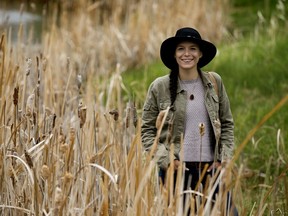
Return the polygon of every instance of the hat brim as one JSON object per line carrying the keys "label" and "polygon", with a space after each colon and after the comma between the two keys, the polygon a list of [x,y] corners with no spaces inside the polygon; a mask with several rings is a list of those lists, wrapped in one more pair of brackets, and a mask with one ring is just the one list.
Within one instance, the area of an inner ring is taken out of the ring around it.
{"label": "hat brim", "polygon": [[195,38],[183,37],[171,37],[163,41],[163,42],[160,49],[160,55],[161,59],[165,66],[172,70],[173,69],[177,69],[178,65],[174,56],[175,54],[176,46],[181,42],[186,41],[190,41],[195,43],[198,44],[200,49],[202,53],[202,57],[200,58],[198,63],[198,67],[201,68],[208,64],[215,56],[217,52],[217,50],[214,44],[205,40]]}

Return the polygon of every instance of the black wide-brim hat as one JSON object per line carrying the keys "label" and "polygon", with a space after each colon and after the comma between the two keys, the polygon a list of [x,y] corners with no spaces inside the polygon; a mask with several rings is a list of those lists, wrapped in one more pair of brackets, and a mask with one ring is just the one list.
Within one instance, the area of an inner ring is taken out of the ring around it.
{"label": "black wide-brim hat", "polygon": [[206,65],[215,57],[217,50],[214,44],[205,40],[202,39],[201,36],[198,31],[194,29],[189,27],[178,29],[174,37],[166,38],[168,39],[164,40],[161,46],[160,51],[160,56],[164,64],[170,69],[177,69],[178,65],[175,58],[175,54],[176,46],[180,43],[184,41],[190,41],[195,43],[198,44],[200,49],[202,53],[202,57],[200,58],[198,63],[198,67],[201,68]]}

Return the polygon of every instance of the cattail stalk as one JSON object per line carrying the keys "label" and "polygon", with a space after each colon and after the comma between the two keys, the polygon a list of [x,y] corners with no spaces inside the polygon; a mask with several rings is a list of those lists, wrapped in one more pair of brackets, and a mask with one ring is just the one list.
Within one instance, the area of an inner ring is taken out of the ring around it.
{"label": "cattail stalk", "polygon": [[15,132],[13,132],[14,134],[13,138],[14,148],[16,148],[16,144],[17,132],[17,115],[18,103],[19,87],[20,86],[18,86],[14,88],[13,100],[14,108],[14,127]]}
{"label": "cattail stalk", "polygon": [[27,58],[29,59],[26,59],[26,66],[24,80],[23,88],[22,97],[21,108],[22,106],[21,110],[24,112],[25,103],[25,99],[27,84],[27,77],[30,75],[32,63],[32,59],[31,58]]}
{"label": "cattail stalk", "polygon": [[39,137],[39,124],[38,122],[40,118],[40,112],[39,114],[40,106],[39,102],[40,100],[40,71],[39,62],[39,58],[37,55],[36,60],[36,65],[37,77],[37,81],[35,95],[35,114],[34,121],[35,121],[34,125],[35,129],[35,133],[34,137],[38,139]]}
{"label": "cattail stalk", "polygon": [[205,133],[205,127],[204,123],[200,123],[199,126],[200,142],[200,156],[199,171],[199,179],[201,175],[202,155],[202,141],[203,141],[202,139]]}
{"label": "cattail stalk", "polygon": [[2,60],[0,80],[0,98],[2,98],[2,87],[4,87],[3,83],[5,66],[5,56],[6,52],[5,47],[5,34],[2,34],[0,44],[0,50],[3,54],[2,56]]}

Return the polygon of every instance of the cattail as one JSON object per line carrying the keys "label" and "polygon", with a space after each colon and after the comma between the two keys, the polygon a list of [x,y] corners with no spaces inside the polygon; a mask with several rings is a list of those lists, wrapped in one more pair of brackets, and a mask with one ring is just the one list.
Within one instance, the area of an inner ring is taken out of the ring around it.
{"label": "cattail", "polygon": [[58,207],[62,204],[63,198],[63,193],[61,188],[60,187],[56,187],[55,196],[55,203],[57,207],[58,205]]}
{"label": "cattail", "polygon": [[175,119],[171,118],[168,123],[168,136],[167,140],[168,138],[168,142],[169,144],[172,138],[173,130],[173,120]]}
{"label": "cattail", "polygon": [[84,103],[80,102],[78,106],[78,116],[80,120],[80,128],[82,128],[86,120],[87,107],[82,104]]}
{"label": "cattail", "polygon": [[204,136],[205,132],[205,125],[204,123],[200,123],[199,126],[199,132],[201,137],[200,144],[200,156],[199,171],[199,176],[201,176],[201,170],[202,156],[202,137]]}
{"label": "cattail", "polygon": [[33,116],[34,108],[34,104],[35,96],[36,95],[32,94],[28,97],[26,107],[26,116],[31,117]]}
{"label": "cattail", "polygon": [[215,134],[216,142],[218,142],[221,136],[221,123],[219,119],[217,118],[213,123],[216,129]]}
{"label": "cattail", "polygon": [[200,123],[199,126],[199,132],[202,138],[203,135],[204,137],[205,131],[205,127],[204,123]]}
{"label": "cattail", "polygon": [[73,177],[72,173],[68,172],[66,172],[64,176],[63,175],[62,179],[64,183],[64,185],[65,185],[71,181],[74,177]]}
{"label": "cattail", "polygon": [[133,119],[134,126],[136,127],[137,125],[138,120],[137,111],[135,104],[134,102],[134,105],[132,109]]}
{"label": "cattail", "polygon": [[95,154],[94,155],[90,157],[89,162],[91,163],[95,163],[98,156],[99,155]]}
{"label": "cattail", "polygon": [[73,129],[71,126],[70,131],[70,142],[71,144],[74,143],[75,139],[76,132],[74,127]]}
{"label": "cattail", "polygon": [[108,112],[110,113],[108,114],[112,115],[114,120],[117,121],[119,117],[119,113],[117,109],[114,110]]}
{"label": "cattail", "polygon": [[66,137],[63,135],[59,135],[58,138],[58,142],[61,144],[65,143]]}
{"label": "cattail", "polygon": [[39,61],[39,57],[37,55],[36,59],[36,63],[37,73],[37,81],[39,85],[40,83],[40,68],[38,67],[40,67],[39,63],[40,65]]}
{"label": "cattail", "polygon": [[127,103],[126,110],[125,125],[126,128],[129,128],[130,118],[131,108],[130,103],[131,102]]}
{"label": "cattail", "polygon": [[138,118],[137,117],[137,111],[134,103],[130,101],[129,101],[126,106],[126,110],[125,125],[127,129],[130,125],[131,120],[134,122],[132,122],[135,128],[137,125]]}
{"label": "cattail", "polygon": [[65,143],[66,137],[63,133],[63,129],[61,127],[60,130],[58,138],[58,142],[61,144]]}
{"label": "cattail", "polygon": [[3,149],[0,149],[0,173],[2,173],[3,166],[4,162],[3,160],[4,158]]}
{"label": "cattail", "polygon": [[80,91],[82,83],[82,76],[83,75],[79,74],[77,76],[77,86],[80,94]]}
{"label": "cattail", "polygon": [[[16,131],[17,117],[17,112],[18,98],[19,88],[18,86],[14,88],[13,99],[14,107],[15,105],[14,112],[14,123],[15,129]],[[16,145],[16,135],[17,137],[16,132],[13,137],[14,148]]]}
{"label": "cattail", "polygon": [[31,157],[27,151],[25,150],[24,149],[25,158],[27,163],[30,168],[33,168],[33,162]]}
{"label": "cattail", "polygon": [[55,126],[56,119],[57,117],[55,113],[53,115],[52,128],[52,130]]}
{"label": "cattail", "polygon": [[37,114],[34,110],[33,115],[32,121],[33,119],[33,125],[36,125],[37,121]]}
{"label": "cattail", "polygon": [[50,175],[51,174],[50,169],[47,165],[43,165],[41,169],[41,175],[44,179],[48,179]]}
{"label": "cattail", "polygon": [[26,60],[26,68],[25,73],[26,71],[26,76],[29,76],[31,69],[32,64],[32,60],[33,59],[29,58],[27,59]]}
{"label": "cattail", "polygon": [[18,98],[19,94],[18,96],[19,92],[19,86],[18,86],[14,88],[13,101],[14,105],[17,106],[18,102]]}
{"label": "cattail", "polygon": [[23,122],[22,123],[22,128],[24,132],[27,128],[27,118],[25,114],[21,112],[23,111],[21,110],[20,109],[19,121]]}
{"label": "cattail", "polygon": [[166,112],[166,110],[162,111],[158,114],[156,121],[156,128],[159,129],[160,129],[161,124]]}
{"label": "cattail", "polygon": [[64,144],[60,144],[59,151],[62,153],[66,153],[68,151],[69,147],[70,146],[66,143],[62,143]]}

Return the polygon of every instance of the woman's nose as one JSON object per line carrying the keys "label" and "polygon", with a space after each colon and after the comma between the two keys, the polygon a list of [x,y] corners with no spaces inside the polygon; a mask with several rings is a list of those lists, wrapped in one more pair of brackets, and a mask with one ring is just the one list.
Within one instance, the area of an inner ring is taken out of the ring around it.
{"label": "woman's nose", "polygon": [[183,54],[188,55],[190,54],[189,49],[185,49],[185,53]]}

